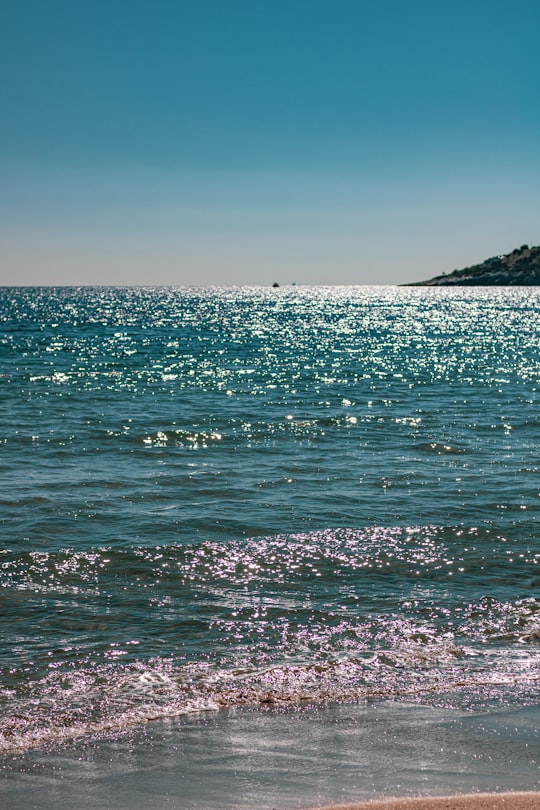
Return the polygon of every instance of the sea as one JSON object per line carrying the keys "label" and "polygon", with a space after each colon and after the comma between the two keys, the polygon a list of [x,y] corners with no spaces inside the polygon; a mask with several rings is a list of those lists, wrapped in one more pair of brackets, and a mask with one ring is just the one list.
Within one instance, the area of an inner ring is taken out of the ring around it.
{"label": "sea", "polygon": [[304,808],[332,801],[470,790],[540,789],[540,289],[532,287],[282,287],[3,287],[0,293],[0,805],[16,810],[72,808],[127,810],[138,808]]}

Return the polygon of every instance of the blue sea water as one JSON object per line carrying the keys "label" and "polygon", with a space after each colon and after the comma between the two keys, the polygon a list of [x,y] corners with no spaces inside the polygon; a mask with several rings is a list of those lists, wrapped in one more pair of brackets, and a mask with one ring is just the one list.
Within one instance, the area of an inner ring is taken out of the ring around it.
{"label": "blue sea water", "polygon": [[[540,669],[540,458],[540,290],[531,288],[282,287],[276,288],[0,288],[0,601],[0,747],[4,772],[13,778],[31,758],[63,747],[140,739],[156,721],[194,723],[238,711],[262,718],[319,717],[332,706],[393,705],[397,712],[457,712],[459,719],[538,710]],[[539,785],[537,735],[531,743],[529,787]]]}

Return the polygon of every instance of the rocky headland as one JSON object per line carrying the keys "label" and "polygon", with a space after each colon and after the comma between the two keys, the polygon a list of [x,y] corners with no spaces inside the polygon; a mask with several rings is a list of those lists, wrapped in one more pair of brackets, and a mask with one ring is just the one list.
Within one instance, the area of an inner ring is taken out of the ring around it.
{"label": "rocky headland", "polygon": [[518,285],[525,286],[540,285],[540,246],[532,247],[523,245],[510,253],[489,258],[482,263],[461,269],[457,269],[450,273],[437,276],[429,280],[409,284],[404,286],[473,286]]}

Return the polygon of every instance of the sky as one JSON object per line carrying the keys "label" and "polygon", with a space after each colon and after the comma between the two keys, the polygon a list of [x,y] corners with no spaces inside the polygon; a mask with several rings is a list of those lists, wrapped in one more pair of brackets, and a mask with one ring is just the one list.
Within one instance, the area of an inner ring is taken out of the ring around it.
{"label": "sky", "polygon": [[396,284],[425,279],[540,240],[540,2],[534,0],[185,0],[21,0],[3,5],[0,38],[0,285],[98,284],[141,285]]}

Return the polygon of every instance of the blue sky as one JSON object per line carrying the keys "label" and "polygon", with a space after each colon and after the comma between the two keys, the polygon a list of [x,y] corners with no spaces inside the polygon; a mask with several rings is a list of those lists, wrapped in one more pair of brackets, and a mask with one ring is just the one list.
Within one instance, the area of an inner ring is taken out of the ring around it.
{"label": "blue sky", "polygon": [[420,280],[540,240],[540,4],[535,0],[378,0],[156,0],[61,1],[19,0],[3,8],[0,36],[0,284],[247,284],[389,284]]}

